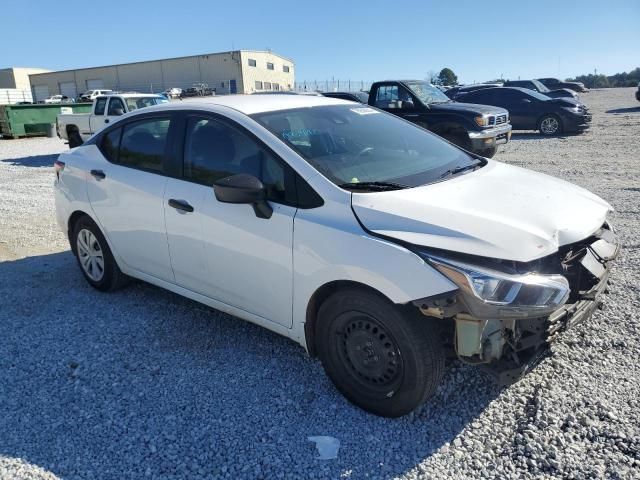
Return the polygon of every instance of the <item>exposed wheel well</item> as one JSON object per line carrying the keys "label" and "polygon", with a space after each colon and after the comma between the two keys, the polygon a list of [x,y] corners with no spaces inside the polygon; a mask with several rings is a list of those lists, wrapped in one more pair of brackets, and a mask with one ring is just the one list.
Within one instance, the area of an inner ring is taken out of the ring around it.
{"label": "exposed wheel well", "polygon": [[309,301],[307,306],[305,322],[305,338],[308,351],[310,356],[315,357],[317,349],[315,343],[315,330],[318,311],[323,302],[336,291],[347,288],[358,288],[369,291],[386,299],[391,302],[386,296],[377,290],[367,285],[358,282],[347,280],[339,280],[325,284],[316,290]]}

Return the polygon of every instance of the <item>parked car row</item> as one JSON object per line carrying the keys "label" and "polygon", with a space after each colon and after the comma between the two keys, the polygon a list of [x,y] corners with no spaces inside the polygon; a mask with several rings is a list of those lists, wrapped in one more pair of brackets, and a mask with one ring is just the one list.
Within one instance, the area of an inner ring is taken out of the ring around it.
{"label": "parked car row", "polygon": [[[257,324],[292,339],[320,360],[330,380],[351,402],[374,414],[395,417],[412,412],[434,393],[443,375],[447,355],[485,368],[502,383],[515,380],[534,366],[558,332],[588,318],[600,303],[619,246],[607,217],[612,206],[592,193],[558,179],[484,158],[426,130],[431,129],[482,152],[510,134],[509,114],[501,107],[453,102],[428,83],[415,81],[386,81],[373,84],[366,104],[313,95],[233,95],[171,103],[152,96],[97,96],[92,115],[60,117],[59,128],[75,122],[88,138],[84,144],[60,155],[55,162],[55,199],[58,224],[68,238],[82,275],[91,286],[103,292],[121,288],[131,276]],[[517,92],[568,110],[567,99],[550,99],[528,89],[494,88],[469,93]],[[138,101],[157,104],[139,109]],[[109,115],[112,102],[119,107]]]}

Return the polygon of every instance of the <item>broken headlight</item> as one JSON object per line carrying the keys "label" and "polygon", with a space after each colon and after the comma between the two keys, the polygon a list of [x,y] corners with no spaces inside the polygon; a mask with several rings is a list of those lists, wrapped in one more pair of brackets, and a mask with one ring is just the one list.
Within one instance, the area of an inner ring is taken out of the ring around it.
{"label": "broken headlight", "polygon": [[538,315],[555,310],[567,301],[570,293],[569,283],[563,275],[545,275],[536,273],[512,274],[431,255],[422,255],[430,264],[452,281],[458,285],[468,298],[478,300],[485,305],[495,307],[497,316],[523,316]]}

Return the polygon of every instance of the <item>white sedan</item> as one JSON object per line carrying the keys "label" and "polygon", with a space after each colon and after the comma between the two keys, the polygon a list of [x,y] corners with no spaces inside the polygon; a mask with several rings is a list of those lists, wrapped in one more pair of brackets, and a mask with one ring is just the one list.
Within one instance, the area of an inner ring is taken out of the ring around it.
{"label": "white sedan", "polygon": [[486,366],[502,380],[514,379],[531,367],[556,332],[590,315],[605,288],[610,267],[618,249],[607,215],[612,207],[591,192],[554,178],[475,156],[412,124],[363,104],[316,96],[238,95],[151,107],[120,117],[81,146],[60,155],[55,164],[57,217],[87,282],[103,292],[124,285],[129,277],[140,279],[285,335],[320,357],[325,370],[338,389],[355,404],[378,415],[399,416],[412,411],[433,394],[443,374],[447,350],[469,363]]}

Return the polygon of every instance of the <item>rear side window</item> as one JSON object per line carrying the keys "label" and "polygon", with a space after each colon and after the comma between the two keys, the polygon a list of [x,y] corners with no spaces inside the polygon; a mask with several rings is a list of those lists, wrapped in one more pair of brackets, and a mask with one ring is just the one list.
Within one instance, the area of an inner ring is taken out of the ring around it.
{"label": "rear side window", "polygon": [[98,98],[96,101],[94,112],[95,115],[104,115],[107,98],[102,97],[104,98]]}
{"label": "rear side window", "polygon": [[211,118],[191,117],[187,124],[184,154],[184,179],[210,186],[217,180],[236,174],[244,173],[252,175],[261,180],[267,191],[267,198],[272,201],[288,204],[295,204],[295,184],[292,170],[277,159],[254,139],[243,132],[224,123]]}
{"label": "rear side window", "polygon": [[165,118],[152,118],[126,124],[123,128],[123,132],[121,138],[117,163],[125,166],[157,173],[163,173],[163,162],[167,141],[170,120]]}
{"label": "rear side window", "polygon": [[121,99],[119,98],[111,98],[108,108],[108,115],[111,116],[121,115],[125,112],[125,108],[123,103]]}
{"label": "rear side window", "polygon": [[102,153],[108,161],[113,163],[117,163],[118,159],[118,151],[120,146],[120,142],[122,130],[122,128],[117,128],[108,132],[103,136],[99,147]]}

